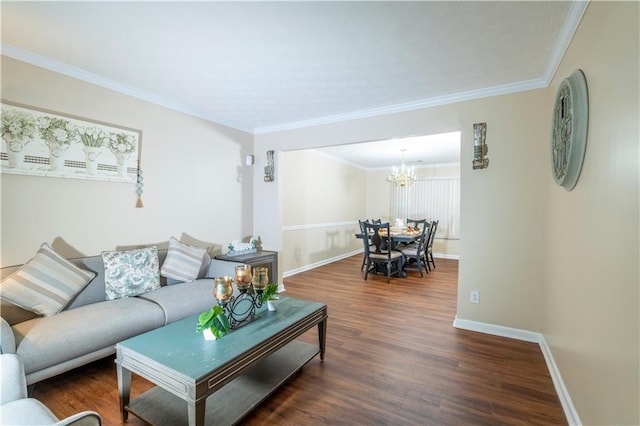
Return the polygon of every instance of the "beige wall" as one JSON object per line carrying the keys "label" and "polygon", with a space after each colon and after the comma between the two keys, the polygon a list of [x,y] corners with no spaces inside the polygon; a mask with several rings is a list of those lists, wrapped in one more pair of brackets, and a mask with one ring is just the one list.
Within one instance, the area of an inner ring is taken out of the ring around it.
{"label": "beige wall", "polygon": [[6,57],[2,57],[2,98],[12,101],[142,130],[142,166],[144,173],[143,209],[135,209],[135,185],[117,183],[1,174],[1,261],[2,266],[23,263],[34,255],[41,243],[49,242],[65,256],[92,255],[117,247],[166,242],[171,236],[197,239],[214,249],[251,232],[253,168],[242,166],[243,155],[251,152],[252,136],[158,106]]}
{"label": "beige wall", "polygon": [[[282,209],[282,247],[280,251],[281,270],[285,276],[342,258],[362,249],[362,244],[353,235],[358,232],[356,220],[366,218],[380,218],[389,221],[389,185],[386,181],[389,171],[375,170],[368,171],[345,163],[314,150],[303,150],[283,151],[280,155],[280,179],[282,191],[282,204],[287,207]],[[434,247],[436,255],[458,257],[458,240],[435,240]],[[459,176],[460,167],[449,167],[420,168],[416,172],[418,176]]]}
{"label": "beige wall", "polygon": [[[638,159],[638,3],[592,2],[550,88],[404,113],[256,136],[256,151],[294,149],[462,130],[460,265],[457,314],[459,318],[544,333],[583,424],[639,424],[639,338]],[[589,138],[583,174],[575,190],[568,193],[554,185],[550,172],[549,139],[553,98],[560,80],[578,67],[585,69],[591,100]],[[277,225],[279,194],[276,186],[269,187],[256,180],[256,199],[273,209],[273,215],[254,216],[254,226],[261,232],[268,232],[276,248],[282,244]],[[472,124],[487,121],[490,165],[486,170],[472,170]],[[469,290],[481,291],[481,304],[469,304]],[[367,206],[367,215],[375,215],[375,206]]]}
{"label": "beige wall", "polygon": [[[584,71],[588,86],[590,110],[587,149],[581,176],[575,189],[569,193],[546,178],[544,184],[547,197],[542,315],[542,328],[583,424],[640,424],[639,361],[639,262],[639,139],[640,133],[639,6],[638,2],[612,3],[591,2],[549,90],[552,98],[561,81],[578,68]],[[550,175],[550,167],[548,161],[544,165],[545,176]],[[549,112],[553,101],[550,97],[546,108]]]}
{"label": "beige wall", "polygon": [[363,245],[353,236],[357,231],[356,221],[364,216],[366,195],[363,190],[366,180],[366,172],[311,150],[283,152],[280,157],[283,205],[287,207],[282,210],[284,231],[281,255],[281,269],[284,273],[301,268],[324,263],[361,249]]}
{"label": "beige wall", "polygon": [[[548,96],[546,91],[539,90],[475,101],[312,128],[255,136],[256,152],[272,149],[288,149],[372,140],[416,134],[440,133],[461,130],[461,152],[461,225],[458,315],[462,318],[536,331],[540,331],[541,289],[540,267],[543,257],[542,233],[545,196],[545,169],[549,129]],[[487,121],[491,165],[487,170],[471,170],[473,123]],[[277,187],[256,181],[256,204],[263,203],[270,206],[269,211],[279,212]],[[268,216],[255,215],[253,224],[258,232],[271,232],[270,240],[281,246],[281,237],[270,222]],[[475,306],[469,303],[469,293],[471,289],[480,291],[482,303]]]}

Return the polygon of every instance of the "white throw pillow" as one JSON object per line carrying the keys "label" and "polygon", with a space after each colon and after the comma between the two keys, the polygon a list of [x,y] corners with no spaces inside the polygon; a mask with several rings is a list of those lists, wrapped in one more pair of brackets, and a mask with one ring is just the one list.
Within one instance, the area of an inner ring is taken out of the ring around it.
{"label": "white throw pillow", "polygon": [[103,252],[102,257],[104,265],[105,275],[105,291],[107,300],[110,300],[142,294],[160,288],[160,283],[158,267],[159,262],[158,260],[157,247],[153,246],[148,248],[125,251],[117,251]]}
{"label": "white throw pillow", "polygon": [[199,276],[207,252],[204,248],[196,247],[188,245],[179,241],[172,236],[169,241],[169,245],[167,255],[163,263],[160,271],[163,276],[180,281],[187,282],[196,280]]}
{"label": "white throw pillow", "polygon": [[25,309],[41,315],[48,316],[58,313],[95,277],[95,273],[80,269],[56,253],[49,244],[43,243],[35,256],[17,271],[0,282],[0,294],[3,299]]}

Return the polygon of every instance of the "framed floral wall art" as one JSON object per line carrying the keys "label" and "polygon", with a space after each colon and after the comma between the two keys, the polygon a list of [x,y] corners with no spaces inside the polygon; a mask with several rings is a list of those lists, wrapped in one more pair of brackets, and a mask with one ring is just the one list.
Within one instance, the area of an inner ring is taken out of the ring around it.
{"label": "framed floral wall art", "polygon": [[4,173],[134,183],[138,182],[142,131],[46,110],[2,100],[0,106],[1,129],[0,172]]}

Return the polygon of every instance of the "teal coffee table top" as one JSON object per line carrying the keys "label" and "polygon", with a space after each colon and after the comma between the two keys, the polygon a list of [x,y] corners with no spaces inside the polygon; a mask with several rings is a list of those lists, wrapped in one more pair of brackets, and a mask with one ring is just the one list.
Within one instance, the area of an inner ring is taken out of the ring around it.
{"label": "teal coffee table top", "polygon": [[266,305],[256,311],[256,319],[224,336],[222,339],[207,341],[201,333],[195,333],[198,315],[189,317],[116,344],[120,350],[130,350],[145,358],[158,363],[196,382],[211,373],[212,369],[221,367],[242,357],[244,353],[250,352],[267,341],[277,338],[278,334],[290,327],[294,326],[314,312],[323,308],[326,304],[285,297],[280,297],[278,311],[267,311]]}

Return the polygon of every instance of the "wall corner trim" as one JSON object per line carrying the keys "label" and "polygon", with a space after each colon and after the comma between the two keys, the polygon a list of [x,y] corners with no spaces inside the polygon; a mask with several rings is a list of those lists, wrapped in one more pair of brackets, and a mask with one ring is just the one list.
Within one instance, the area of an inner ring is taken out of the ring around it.
{"label": "wall corner trim", "polygon": [[538,344],[541,350],[551,377],[565,414],[568,424],[578,426],[582,425],[576,410],[561,376],[560,372],[549,347],[543,334],[536,332],[469,320],[461,319],[456,316],[452,325],[456,328],[524,341]]}

